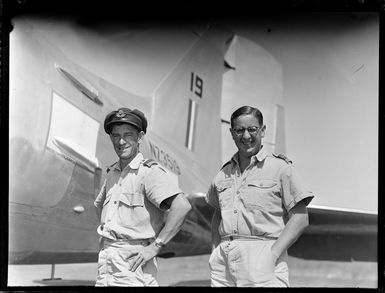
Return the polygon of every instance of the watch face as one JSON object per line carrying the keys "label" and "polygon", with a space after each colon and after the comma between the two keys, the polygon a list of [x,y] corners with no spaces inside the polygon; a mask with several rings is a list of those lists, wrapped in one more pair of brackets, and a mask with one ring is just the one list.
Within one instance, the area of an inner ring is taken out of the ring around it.
{"label": "watch face", "polygon": [[161,241],[163,240],[157,239],[156,238],[155,243],[156,245],[160,247],[163,247],[165,244]]}

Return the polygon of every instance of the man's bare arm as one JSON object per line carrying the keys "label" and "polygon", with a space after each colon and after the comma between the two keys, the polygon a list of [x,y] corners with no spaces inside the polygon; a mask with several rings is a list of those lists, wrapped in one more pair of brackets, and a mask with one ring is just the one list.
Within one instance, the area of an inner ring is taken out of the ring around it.
{"label": "man's bare arm", "polygon": [[271,248],[272,253],[275,261],[279,258],[279,256],[293,244],[303,232],[309,224],[307,209],[303,200],[295,206],[290,210],[290,218],[278,239]]}
{"label": "man's bare arm", "polygon": [[212,249],[215,249],[219,244],[221,239],[220,238],[219,231],[219,227],[221,220],[221,215],[219,210],[215,209],[212,219],[211,226],[211,230],[212,242],[213,246]]}

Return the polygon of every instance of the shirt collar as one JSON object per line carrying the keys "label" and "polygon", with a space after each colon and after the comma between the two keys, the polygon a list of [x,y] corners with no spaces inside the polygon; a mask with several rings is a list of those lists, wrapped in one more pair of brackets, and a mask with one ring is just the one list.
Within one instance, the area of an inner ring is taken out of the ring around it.
{"label": "shirt collar", "polygon": [[[255,159],[256,160],[260,162],[263,161],[267,157],[269,153],[267,149],[262,146],[258,153],[251,158],[255,163]],[[238,156],[238,152],[234,154],[231,160],[232,160],[233,164],[238,164],[239,166]]]}
{"label": "shirt collar", "polygon": [[131,169],[138,169],[140,165],[140,164],[143,160],[144,159],[143,155],[139,152],[138,153],[135,157],[128,165]]}
{"label": "shirt collar", "polygon": [[[144,159],[143,155],[139,152],[138,153],[125,168],[129,167],[131,169],[138,169],[140,165],[140,164],[143,160]],[[119,161],[112,166],[115,169],[113,170],[123,171],[121,170],[120,170],[120,166]]]}
{"label": "shirt collar", "polygon": [[239,165],[238,156],[238,152],[236,152],[231,159],[232,164],[235,165]]}
{"label": "shirt collar", "polygon": [[262,146],[258,153],[255,156],[256,158],[259,162],[264,161],[269,154],[268,150]]}

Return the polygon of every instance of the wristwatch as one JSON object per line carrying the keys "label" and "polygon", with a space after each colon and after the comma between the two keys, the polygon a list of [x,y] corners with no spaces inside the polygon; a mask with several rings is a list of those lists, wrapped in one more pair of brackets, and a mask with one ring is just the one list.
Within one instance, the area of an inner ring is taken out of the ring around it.
{"label": "wristwatch", "polygon": [[156,247],[161,248],[165,246],[165,244],[160,238],[156,238],[154,242],[155,246],[158,246]]}

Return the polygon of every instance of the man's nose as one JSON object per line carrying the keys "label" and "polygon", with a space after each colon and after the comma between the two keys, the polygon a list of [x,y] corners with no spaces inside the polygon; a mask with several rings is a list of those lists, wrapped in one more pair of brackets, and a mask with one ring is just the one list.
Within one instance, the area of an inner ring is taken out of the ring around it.
{"label": "man's nose", "polygon": [[119,144],[123,145],[124,144],[127,142],[123,139],[125,138],[120,138],[119,140]]}
{"label": "man's nose", "polygon": [[243,134],[243,138],[246,138],[247,139],[251,137],[251,136],[247,129],[246,128]]}

